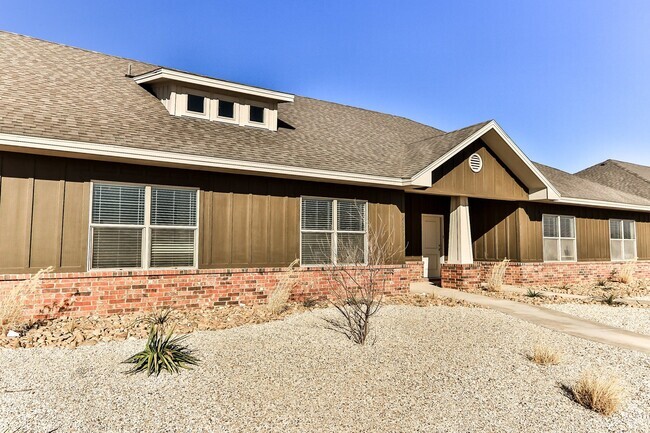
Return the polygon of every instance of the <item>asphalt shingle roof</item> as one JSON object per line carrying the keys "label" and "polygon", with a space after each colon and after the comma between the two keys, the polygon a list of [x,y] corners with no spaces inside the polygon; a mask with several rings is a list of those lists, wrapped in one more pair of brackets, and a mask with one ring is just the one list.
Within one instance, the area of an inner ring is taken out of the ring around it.
{"label": "asphalt shingle roof", "polygon": [[576,176],[632,194],[640,196],[650,200],[650,166],[646,166],[613,160],[608,160],[576,173]]}
{"label": "asphalt shingle roof", "polygon": [[[198,119],[170,115],[158,99],[125,75],[130,64],[132,75],[143,74],[160,66],[53,43],[7,32],[0,32],[0,133],[60,139],[247,161],[388,177],[410,178],[462,142],[488,123],[484,122],[454,131],[447,132],[401,117],[300,96],[296,96],[294,103],[280,103],[278,113],[280,127],[277,132]],[[639,192],[631,194],[614,189],[622,185],[616,184],[605,187],[586,179],[586,174],[573,175],[542,165],[537,166],[563,196],[650,205],[650,197]],[[648,181],[650,167],[627,168]]]}

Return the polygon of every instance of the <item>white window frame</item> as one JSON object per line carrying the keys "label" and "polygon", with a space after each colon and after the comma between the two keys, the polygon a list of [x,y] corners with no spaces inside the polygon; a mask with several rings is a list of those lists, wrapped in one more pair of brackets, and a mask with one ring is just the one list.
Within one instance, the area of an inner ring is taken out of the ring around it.
{"label": "white window frame", "polygon": [[[609,238],[610,257],[610,261],[615,262],[629,262],[637,260],[637,234],[636,221],[630,219],[610,218],[608,222]],[[622,259],[617,259],[613,258],[612,253],[611,245],[612,241],[620,241],[621,245]],[[632,259],[625,259],[625,240],[634,240],[634,253]],[[621,234],[621,239],[612,239],[611,224],[612,221],[616,221],[620,224]],[[624,234],[624,222],[632,222],[633,231],[634,237],[631,239],[625,239]]]}
{"label": "white window frame", "polygon": [[[271,116],[272,106],[269,104],[264,102],[248,100],[243,100],[240,106],[241,108],[240,117],[241,115],[239,124],[244,126],[248,126],[265,129],[271,129]],[[250,109],[251,105],[257,106],[264,109],[264,122],[255,122],[250,120]]]}
{"label": "white window frame", "polygon": [[[92,180],[90,184],[89,226],[88,235],[87,270],[97,272],[123,270],[148,270],[152,269],[156,270],[171,269],[198,269],[198,263],[199,239],[200,195],[199,188],[136,183],[113,181],[98,181]],[[93,192],[95,184],[131,186],[145,186],[144,225],[114,224],[101,224],[92,222],[93,202]],[[93,227],[122,228],[138,228],[143,230],[142,238],[141,267],[115,268],[92,268],[93,239]],[[177,226],[155,225],[151,225],[151,192],[152,188],[158,188],[174,190],[191,190],[196,192],[196,222],[194,226]],[[193,266],[166,267],[150,267],[151,240],[151,229],[184,229],[194,231],[194,245]]]}
{"label": "white window frame", "polygon": [[[239,124],[240,122],[241,113],[240,102],[236,98],[232,98],[224,97],[220,95],[213,95],[213,99],[211,99],[212,109],[212,115],[210,119],[211,120],[234,124]],[[232,118],[221,116],[219,114],[219,101],[229,102],[233,103],[233,116]]]}
{"label": "white window frame", "polygon": [[[541,227],[542,233],[543,262],[556,263],[577,262],[578,257],[577,242],[577,233],[576,220],[575,216],[554,214],[543,214]],[[544,218],[557,218],[558,228],[558,237],[550,237],[544,236]],[[557,240],[557,254],[558,260],[546,260],[544,252],[545,244],[544,240],[549,239]],[[561,248],[562,240],[573,240],[575,256],[572,260],[562,260],[562,250]],[[561,236],[561,229],[560,218],[563,217],[572,219],[574,237],[572,238]]]}
{"label": "white window frame", "polygon": [[[357,199],[340,199],[328,197],[306,196],[301,196],[300,205],[300,217],[299,221],[300,237],[300,265],[308,267],[326,267],[352,265],[356,263],[343,263],[339,264],[337,259],[338,255],[338,233],[349,234],[364,234],[364,262],[357,265],[368,265],[368,201]],[[302,228],[302,218],[303,200],[332,200],[332,226],[330,230],[306,230]],[[313,264],[303,264],[302,251],[302,239],[303,233],[330,233],[331,237],[331,263]],[[338,230],[338,201],[356,202],[364,204],[364,231],[360,231]]]}
{"label": "white window frame", "polygon": [[[181,112],[183,116],[185,116],[203,119],[211,119],[211,115],[213,102],[212,95],[208,92],[187,88],[183,88],[182,91],[184,93],[179,94],[180,98]],[[200,96],[204,98],[204,112],[202,113],[194,112],[187,109],[189,94]]]}

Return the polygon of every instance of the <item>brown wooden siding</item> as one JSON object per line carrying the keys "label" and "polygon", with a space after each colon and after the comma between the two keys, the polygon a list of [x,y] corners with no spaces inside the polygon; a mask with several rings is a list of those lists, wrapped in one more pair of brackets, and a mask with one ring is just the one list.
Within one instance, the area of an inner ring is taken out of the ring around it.
{"label": "brown wooden siding", "polygon": [[470,226],[472,235],[474,260],[502,260],[506,258],[515,261],[519,260],[518,223],[517,212],[518,204],[513,202],[500,202],[489,200],[471,199],[469,203],[470,215]]}
{"label": "brown wooden siding", "polygon": [[299,205],[301,195],[340,198],[355,198],[369,201],[369,223],[371,232],[381,224],[390,235],[387,243],[394,248],[393,262],[404,262],[404,195],[402,191],[248,176],[70,159],[1,152],[0,157],[0,273],[33,272],[51,265],[60,271],[84,271],[87,265],[88,226],[91,180],[193,187],[200,189],[199,208],[199,268],[285,266],[299,256]]}
{"label": "brown wooden siding", "polygon": [[542,234],[542,214],[548,214],[567,215],[576,217],[576,233],[577,255],[578,261],[610,261],[609,233],[609,218],[631,219],[636,221],[637,233],[637,254],[640,259],[645,260],[650,259],[650,214],[625,211],[535,203],[522,203],[519,211],[521,260],[526,262],[543,261]]}
{"label": "brown wooden siding", "polygon": [[[510,200],[524,200],[528,199],[527,189],[482,141],[478,140],[460,152],[432,173],[433,186],[425,190],[430,193],[455,196],[462,195],[471,197]],[[475,173],[471,170],[468,161],[473,152],[479,154],[483,161],[483,167],[480,172]]]}

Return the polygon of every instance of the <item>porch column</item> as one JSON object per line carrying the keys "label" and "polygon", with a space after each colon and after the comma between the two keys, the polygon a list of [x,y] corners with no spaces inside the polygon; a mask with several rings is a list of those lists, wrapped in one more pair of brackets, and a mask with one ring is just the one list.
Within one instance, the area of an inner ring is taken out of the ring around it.
{"label": "porch column", "polygon": [[449,242],[448,263],[453,264],[473,264],[473,258],[468,198],[455,196],[451,198],[449,237]]}

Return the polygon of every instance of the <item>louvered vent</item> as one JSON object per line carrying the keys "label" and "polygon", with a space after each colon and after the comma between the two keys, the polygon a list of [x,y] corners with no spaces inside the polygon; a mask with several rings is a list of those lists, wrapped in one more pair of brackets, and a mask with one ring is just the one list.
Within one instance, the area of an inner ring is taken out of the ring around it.
{"label": "louvered vent", "polygon": [[481,156],[475,153],[469,157],[469,165],[471,170],[475,173],[477,173],[481,171],[483,164],[483,162]]}

